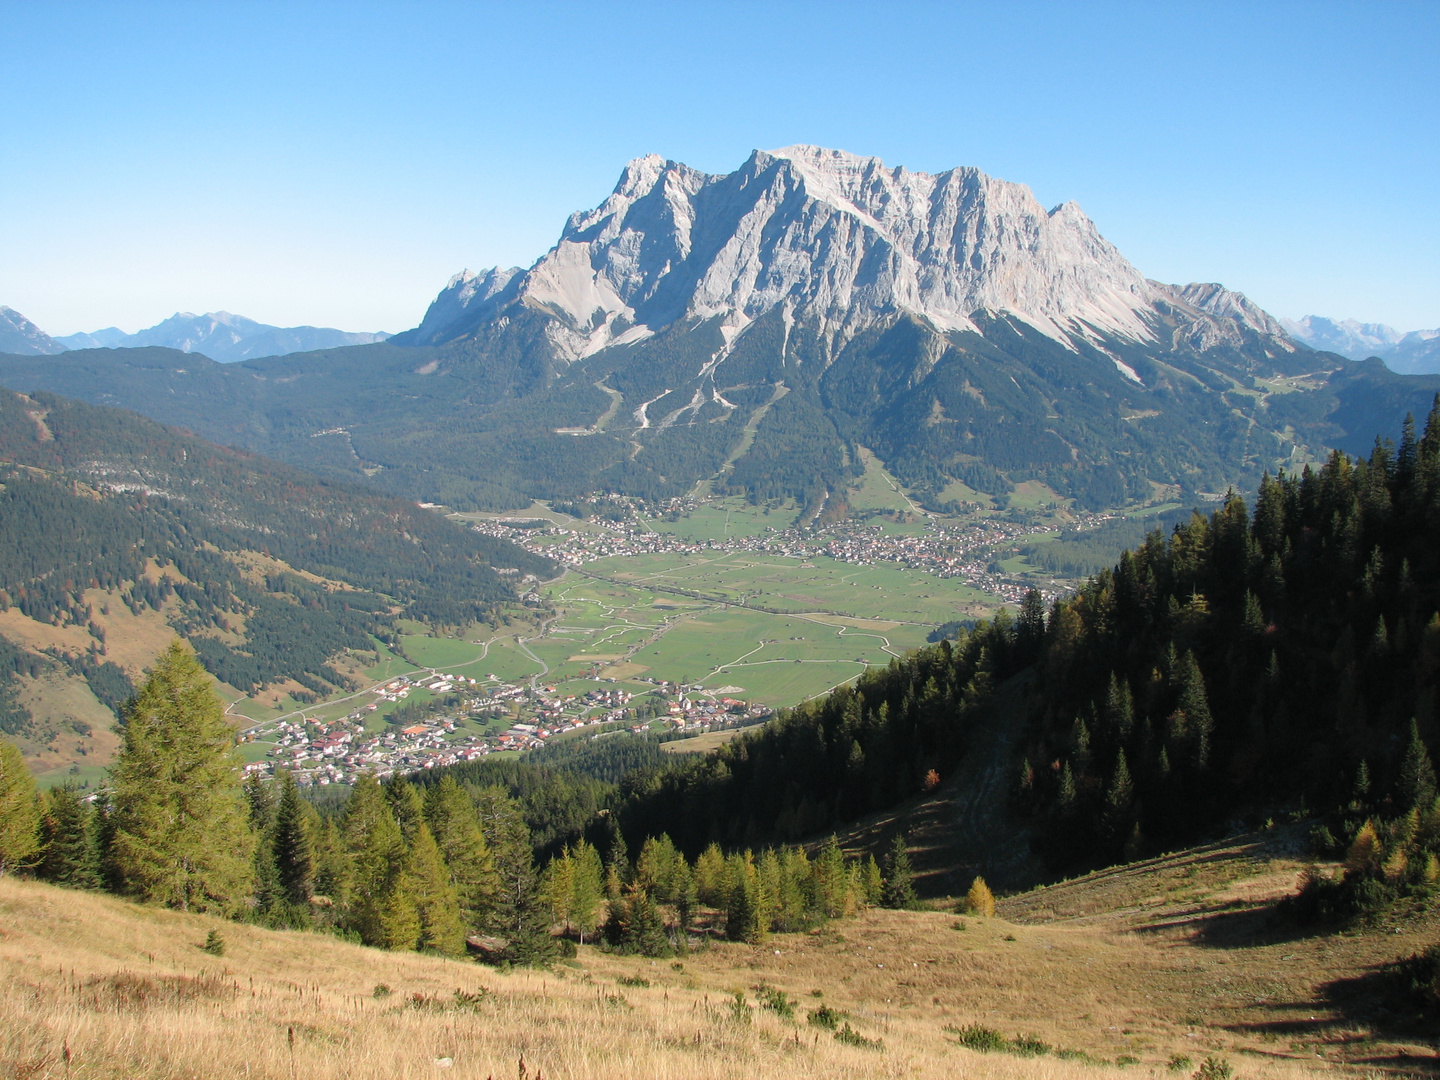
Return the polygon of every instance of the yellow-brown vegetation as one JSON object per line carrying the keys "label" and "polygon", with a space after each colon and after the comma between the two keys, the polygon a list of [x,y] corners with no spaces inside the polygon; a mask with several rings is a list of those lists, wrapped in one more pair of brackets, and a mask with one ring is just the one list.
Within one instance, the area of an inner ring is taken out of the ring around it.
{"label": "yellow-brown vegetation", "polygon": [[[1379,1066],[1415,1072],[1434,1051],[1359,1022],[1332,985],[1433,937],[1435,920],[1404,924],[1402,934],[1273,939],[1246,929],[1276,896],[1292,887],[1299,864],[1253,844],[1213,849],[1098,875],[1001,901],[998,918],[966,922],[946,913],[873,910],[809,934],[773,935],[763,947],[719,942],[676,962],[610,955],[589,948],[549,970],[501,972],[463,961],[371,950],[317,934],[271,931],[8,879],[0,880],[0,1075],[58,1078],[68,1076],[386,1078],[516,1076],[522,1055],[530,1078],[913,1077],[1043,1078],[1069,1080],[1190,1075],[1209,1054],[1228,1058],[1242,1080],[1342,1073],[1361,1076]],[[962,1047],[956,1032],[977,1023],[1011,1039],[1028,1034],[1072,1056],[1023,1058]],[[842,1014],[853,1031],[883,1046],[846,1045],[806,1018],[823,1005]],[[762,1007],[766,987],[782,991],[794,1005],[793,1019]],[[211,929],[224,939],[223,957],[202,950]],[[1180,1056],[1193,1063],[1171,1073],[1166,1064]]]}

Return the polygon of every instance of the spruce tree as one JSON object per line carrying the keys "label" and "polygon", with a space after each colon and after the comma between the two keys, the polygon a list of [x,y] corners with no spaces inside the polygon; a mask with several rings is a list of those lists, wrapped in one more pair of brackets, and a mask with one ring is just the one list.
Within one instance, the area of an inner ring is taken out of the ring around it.
{"label": "spruce tree", "polygon": [[1110,783],[1106,791],[1102,822],[1102,827],[1107,837],[1118,844],[1126,839],[1130,831],[1134,789],[1125,753],[1122,749],[1117,755],[1117,759]]}
{"label": "spruce tree", "polygon": [[232,913],[240,910],[252,893],[254,837],[249,825],[232,731],[207,675],[191,651],[177,640],[163,653],[128,708],[123,747],[111,774],[114,828],[110,854],[124,891],[139,898],[186,910]]}
{"label": "spruce tree", "polygon": [[909,857],[904,834],[900,833],[895,836],[885,861],[883,905],[890,908],[907,908],[913,906],[917,899],[913,882],[914,876]]}
{"label": "spruce tree", "polygon": [[297,785],[289,771],[282,771],[279,778],[281,792],[275,815],[273,842],[274,859],[282,892],[288,904],[303,907],[308,904],[313,894],[314,878],[314,858],[313,849]]}
{"label": "spruce tree", "polygon": [[514,962],[531,964],[545,962],[554,953],[554,943],[550,936],[547,906],[539,888],[539,877],[535,867],[529,830],[514,801],[502,788],[490,787],[480,792],[477,801],[480,823],[493,856],[499,883],[492,919],[493,932],[507,940],[506,957]]}
{"label": "spruce tree", "polygon": [[694,874],[685,858],[681,854],[677,860],[672,883],[672,901],[675,905],[677,916],[677,926],[682,942],[691,925],[698,903]]}
{"label": "spruce tree", "polygon": [[43,798],[40,815],[40,853],[35,870],[37,878],[68,887],[92,887],[88,872],[89,834],[89,809],[72,786],[64,785],[51,789]]}
{"label": "spruce tree", "polygon": [[30,864],[39,844],[39,814],[36,801],[34,780],[18,747],[6,740],[0,738],[0,876]]}
{"label": "spruce tree", "polygon": [[1197,770],[1204,770],[1208,764],[1214,725],[1208,702],[1204,679],[1193,651],[1187,649],[1180,660],[1176,677],[1178,691],[1177,710],[1184,717],[1186,734],[1191,742],[1192,760]]}
{"label": "spruce tree", "polygon": [[1428,809],[1436,798],[1436,776],[1434,766],[1424,742],[1420,737],[1418,724],[1413,718],[1410,723],[1409,740],[1401,764],[1397,787],[1398,803],[1403,810],[1415,808]]}
{"label": "spruce tree", "polygon": [[1118,745],[1123,745],[1129,741],[1133,729],[1134,715],[1133,697],[1128,680],[1119,679],[1112,671],[1107,689],[1104,716],[1108,736]]}

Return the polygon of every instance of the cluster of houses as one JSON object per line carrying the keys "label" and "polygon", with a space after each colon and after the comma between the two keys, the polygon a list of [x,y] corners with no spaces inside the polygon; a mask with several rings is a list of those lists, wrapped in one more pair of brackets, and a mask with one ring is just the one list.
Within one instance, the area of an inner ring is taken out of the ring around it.
{"label": "cluster of houses", "polygon": [[[492,675],[485,681],[432,672],[421,672],[395,678],[370,689],[376,700],[335,721],[277,720],[252,729],[243,736],[247,742],[273,741],[264,758],[244,766],[247,775],[273,776],[278,769],[288,770],[302,786],[352,784],[365,771],[381,777],[456,764],[502,751],[524,751],[544,746],[549,739],[581,729],[647,731],[654,725],[666,731],[696,733],[757,722],[771,714],[769,709],[729,697],[717,700],[699,693],[700,688],[677,688],[668,683],[656,683],[658,692],[675,695],[658,719],[637,721],[633,693],[620,685],[602,686],[576,694],[564,694],[556,686],[528,687],[501,682]],[[471,718],[515,718],[503,731],[479,734],[458,718],[436,715],[404,725],[392,723],[378,734],[367,732],[364,719],[384,701],[403,701],[420,685],[436,694],[462,692],[464,713]]]}
{"label": "cluster of houses", "polygon": [[[946,578],[955,578],[1006,601],[1020,600],[1032,583],[1001,571],[996,560],[1010,556],[1027,537],[1044,532],[1051,526],[999,517],[978,517],[960,524],[929,518],[920,534],[909,535],[885,532],[883,526],[846,520],[811,530],[769,528],[753,536],[729,536],[697,542],[651,528],[649,521],[695,508],[692,500],[654,508],[634,499],[631,503],[632,517],[624,521],[588,520],[584,529],[534,527],[537,519],[499,518],[475,523],[472,527],[482,533],[507,539],[575,568],[604,558],[662,553],[744,552],[802,559],[823,555],[854,565],[888,563]],[[1107,519],[1105,515],[1079,514],[1080,524],[1094,526]]]}

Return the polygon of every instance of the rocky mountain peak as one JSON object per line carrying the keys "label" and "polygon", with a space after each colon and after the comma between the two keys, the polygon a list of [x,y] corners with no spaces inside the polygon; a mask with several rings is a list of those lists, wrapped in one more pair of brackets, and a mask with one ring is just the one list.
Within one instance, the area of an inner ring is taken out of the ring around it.
{"label": "rocky mountain peak", "polygon": [[1027,187],[964,166],[933,174],[887,166],[881,159],[806,144],[754,152],[737,171],[717,176],[651,154],[628,162],[614,190],[598,207],[571,215],[557,244],[527,271],[479,289],[453,279],[408,341],[437,342],[468,334],[513,301],[551,317],[546,331],[559,359],[574,360],[614,344],[642,339],[682,319],[719,318],[728,341],[768,311],[780,309],[787,321],[805,322],[836,349],[866,327],[902,312],[920,317],[942,331],[977,330],[977,313],[1010,315],[1064,344],[1113,336],[1134,341],[1157,341],[1176,332],[1166,321],[1184,321],[1180,336],[1196,347],[1245,333],[1267,334],[1291,347],[1278,323],[1246,299],[1217,286],[1172,287],[1149,281],[1108,241],[1074,201],[1046,210]]}

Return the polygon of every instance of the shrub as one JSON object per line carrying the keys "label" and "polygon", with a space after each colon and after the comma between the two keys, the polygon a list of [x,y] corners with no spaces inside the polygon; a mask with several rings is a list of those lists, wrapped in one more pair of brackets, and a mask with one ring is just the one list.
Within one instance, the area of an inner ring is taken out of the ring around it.
{"label": "shrub", "polygon": [[1414,997],[1420,1004],[1433,1005],[1440,1004],[1440,945],[1432,945],[1421,953],[1414,954],[1407,959],[1399,961],[1395,969],[1403,989]]}
{"label": "shrub", "polygon": [[1230,1080],[1234,1073],[1233,1067],[1225,1059],[1212,1056],[1207,1057],[1193,1075],[1193,1080]]}
{"label": "shrub", "polygon": [[783,991],[763,984],[755,988],[760,1007],[776,1013],[784,1019],[791,1020],[794,1016],[794,1006]]}
{"label": "shrub", "polygon": [[972,1024],[960,1030],[949,1025],[944,1029],[955,1034],[960,1045],[981,1053],[1004,1052],[1008,1046],[1008,1042],[1000,1032],[980,1025]]}
{"label": "shrub", "polygon": [[1051,1053],[1051,1046],[1033,1035],[1021,1035],[1010,1041],[1006,1051],[1021,1057],[1039,1057]]}
{"label": "shrub", "polygon": [[808,1016],[808,1022],[812,1025],[834,1031],[838,1028],[846,1014],[827,1005],[821,1005],[818,1009],[811,1011]]}
{"label": "shrub", "polygon": [[208,934],[204,945],[201,947],[203,951],[213,956],[223,956],[225,952],[225,944],[222,936],[216,929],[211,929]]}
{"label": "shrub", "polygon": [[835,1034],[835,1038],[844,1044],[864,1049],[883,1049],[883,1042],[878,1037],[873,1039],[867,1038],[851,1028],[847,1022]]}
{"label": "shrub", "polygon": [[642,976],[636,975],[622,976],[617,978],[617,984],[621,986],[632,988],[648,988],[650,984],[649,980]]}
{"label": "shrub", "polygon": [[1171,1057],[1167,1063],[1167,1069],[1172,1072],[1176,1072],[1183,1071],[1190,1068],[1193,1063],[1191,1058],[1185,1055],[1177,1054]]}

